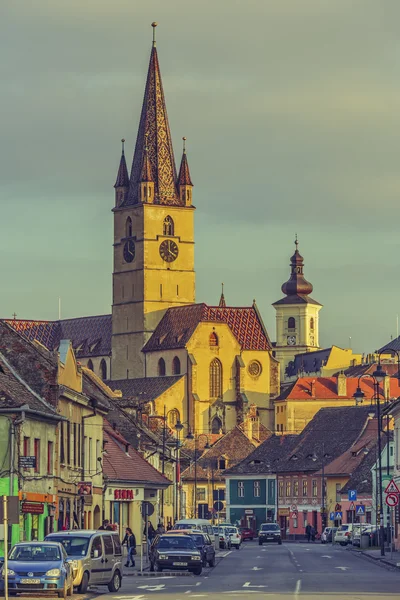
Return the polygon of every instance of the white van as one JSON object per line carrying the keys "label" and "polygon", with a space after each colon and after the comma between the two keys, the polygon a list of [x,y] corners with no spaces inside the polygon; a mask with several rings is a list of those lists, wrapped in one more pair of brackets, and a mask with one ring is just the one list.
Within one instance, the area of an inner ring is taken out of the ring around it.
{"label": "white van", "polygon": [[215,545],[215,537],[213,528],[210,521],[203,519],[182,519],[177,521],[173,527],[173,530],[186,529],[195,529],[207,533],[210,537],[213,544]]}

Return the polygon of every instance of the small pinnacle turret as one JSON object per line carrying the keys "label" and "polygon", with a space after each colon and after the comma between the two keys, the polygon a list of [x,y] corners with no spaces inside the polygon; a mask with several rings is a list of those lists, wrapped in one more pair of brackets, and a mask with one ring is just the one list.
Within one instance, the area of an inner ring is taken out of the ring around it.
{"label": "small pinnacle turret", "polygon": [[125,158],[124,147],[125,139],[121,139],[122,147],[122,151],[116,181],[114,186],[115,190],[115,203],[117,207],[121,206],[125,200],[127,196],[129,188],[129,176],[128,172]]}
{"label": "small pinnacle turret", "polygon": [[222,289],[219,303],[219,307],[226,307],[226,303],[224,293],[224,283],[222,283]]}
{"label": "small pinnacle turret", "polygon": [[180,198],[182,203],[186,206],[191,206],[192,200],[192,191],[193,185],[190,174],[186,151],[186,137],[183,137],[183,150],[180,168],[177,183],[178,183]]}

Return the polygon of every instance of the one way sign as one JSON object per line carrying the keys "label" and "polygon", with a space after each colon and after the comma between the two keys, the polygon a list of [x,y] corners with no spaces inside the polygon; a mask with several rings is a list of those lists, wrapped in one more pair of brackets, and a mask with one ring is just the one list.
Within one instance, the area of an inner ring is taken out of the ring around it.
{"label": "one way sign", "polygon": [[356,506],[356,515],[365,515],[365,506],[360,504]]}

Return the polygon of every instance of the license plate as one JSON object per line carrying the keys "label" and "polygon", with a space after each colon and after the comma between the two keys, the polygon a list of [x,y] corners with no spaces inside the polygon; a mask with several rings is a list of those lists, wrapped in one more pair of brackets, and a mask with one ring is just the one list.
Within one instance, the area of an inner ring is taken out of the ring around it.
{"label": "license plate", "polygon": [[173,566],[187,566],[188,563],[186,562],[173,562]]}
{"label": "license plate", "polygon": [[31,579],[22,579],[20,580],[22,584],[40,584],[40,579],[35,579],[29,578]]}
{"label": "license plate", "polygon": [[271,537],[267,537],[267,540],[272,540],[275,538]]}

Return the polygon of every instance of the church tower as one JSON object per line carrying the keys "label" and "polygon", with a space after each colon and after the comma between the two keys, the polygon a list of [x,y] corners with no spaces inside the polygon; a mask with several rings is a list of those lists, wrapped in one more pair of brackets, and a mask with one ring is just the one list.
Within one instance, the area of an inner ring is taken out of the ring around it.
{"label": "church tower", "polygon": [[305,278],[303,273],[304,261],[298,250],[298,241],[296,235],[295,252],[291,259],[291,272],[289,280],[281,286],[282,291],[286,296],[273,304],[276,311],[276,339],[275,356],[281,366],[281,381],[284,380],[288,363],[294,360],[295,355],[306,352],[319,350],[319,311],[323,306],[309,296],[313,290],[313,286]]}
{"label": "church tower", "polygon": [[192,203],[193,186],[190,175],[185,145],[179,175],[177,174],[156,46],[155,31],[157,23],[153,23],[153,41],[141,114],[130,176],[128,174],[123,150],[115,188],[114,227],[114,244],[111,376],[112,380],[146,377],[145,357],[141,350],[155,329],[166,310],[170,307],[195,303],[194,240],[194,207]]}

